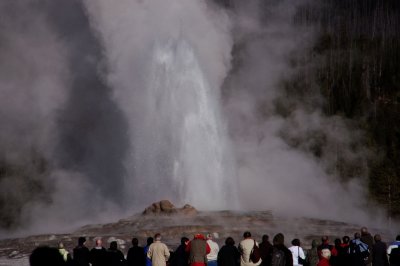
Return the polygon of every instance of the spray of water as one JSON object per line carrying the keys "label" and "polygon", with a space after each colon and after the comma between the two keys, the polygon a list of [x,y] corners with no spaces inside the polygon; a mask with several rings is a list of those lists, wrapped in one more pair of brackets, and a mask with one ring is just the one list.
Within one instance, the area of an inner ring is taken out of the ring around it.
{"label": "spray of water", "polygon": [[[230,49],[232,43],[229,28],[230,22],[225,12],[204,1],[189,2],[180,0],[164,2],[155,0],[143,2],[137,1],[124,1],[111,5],[108,1],[86,2],[94,28],[98,31],[105,48],[108,64],[112,70],[107,78],[114,91],[115,98],[125,113],[130,125],[130,154],[126,159],[126,166],[128,170],[126,199],[136,202],[139,207],[164,198],[172,200],[177,204],[189,203],[201,209],[218,209],[237,208],[237,185],[234,167],[234,157],[230,150],[225,123],[220,111],[220,87],[229,69]],[[200,36],[207,36],[206,40]]]}
{"label": "spray of water", "polygon": [[[234,201],[237,195],[232,153],[230,153],[224,125],[220,114],[218,89],[211,87],[200,66],[192,47],[184,40],[170,40],[164,43],[158,42],[155,46],[149,69],[150,74],[144,100],[146,106],[142,111],[146,122],[143,127],[138,128],[135,141],[135,146],[140,151],[135,162],[137,168],[136,176],[142,176],[145,172],[149,190],[155,188],[152,194],[153,198],[173,196],[178,204],[189,203],[201,209],[218,209],[235,208]],[[168,187],[160,188],[160,184],[169,182]],[[145,166],[141,165],[141,160],[148,162]]]}

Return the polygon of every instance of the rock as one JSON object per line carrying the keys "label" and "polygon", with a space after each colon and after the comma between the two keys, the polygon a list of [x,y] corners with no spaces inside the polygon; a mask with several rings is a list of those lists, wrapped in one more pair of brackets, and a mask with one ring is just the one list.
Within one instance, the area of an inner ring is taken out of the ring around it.
{"label": "rock", "polygon": [[166,200],[163,200],[159,202],[161,211],[162,212],[170,213],[176,211],[175,208],[175,207],[170,201]]}
{"label": "rock", "polygon": [[194,207],[188,204],[187,204],[183,206],[180,210],[181,213],[185,215],[196,215],[198,212]]}
{"label": "rock", "polygon": [[19,251],[15,250],[13,251],[9,254],[9,258],[13,258],[19,255]]}
{"label": "rock", "polygon": [[197,214],[197,210],[192,206],[188,204],[185,205],[181,208],[177,208],[168,200],[161,200],[160,202],[156,202],[152,204],[144,210],[142,214],[145,215],[165,215],[178,214],[189,215],[193,215]]}

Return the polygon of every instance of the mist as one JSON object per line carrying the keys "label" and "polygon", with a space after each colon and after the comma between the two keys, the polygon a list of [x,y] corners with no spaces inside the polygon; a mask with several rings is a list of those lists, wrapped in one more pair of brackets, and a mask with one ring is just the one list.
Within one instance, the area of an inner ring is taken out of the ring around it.
{"label": "mist", "polygon": [[[320,59],[308,60],[308,53],[317,35],[316,25],[298,23],[295,19],[301,6],[305,4],[317,5],[316,1],[213,1],[154,0],[144,1],[124,0],[112,3],[108,1],[16,1],[0,5],[2,15],[0,41],[1,109],[0,156],[4,165],[2,169],[19,169],[2,173],[0,206],[8,199],[12,203],[10,208],[1,207],[9,223],[2,224],[4,235],[57,231],[62,232],[83,224],[115,220],[142,210],[153,202],[168,198],[177,205],[190,204],[201,210],[271,210],[285,216],[303,216],[352,222],[369,221],[366,225],[382,224],[384,213],[375,209],[374,220],[367,210],[374,206],[366,197],[367,158],[372,154],[362,146],[363,133],[350,121],[337,116],[326,116],[322,110],[324,100],[313,81],[288,90],[287,84],[299,77],[310,77]],[[341,159],[357,165],[358,172],[346,181],[341,180],[337,162]]]}
{"label": "mist", "polygon": [[[335,166],[339,152],[346,160],[366,163],[368,151],[362,148],[354,149],[350,146],[359,144],[362,140],[362,132],[358,132],[349,122],[337,116],[326,117],[322,112],[323,98],[316,92],[300,86],[295,88],[305,91],[295,91],[292,96],[284,86],[286,81],[296,78],[296,75],[307,75],[307,71],[312,71],[313,65],[292,64],[293,57],[300,61],[311,47],[316,36],[316,28],[312,25],[303,25],[295,22],[294,17],[302,5],[312,3],[308,1],[283,1],[277,2],[271,1],[257,7],[251,4],[236,3],[242,11],[239,15],[240,19],[235,26],[238,46],[236,53],[240,66],[232,70],[224,85],[226,96],[225,106],[238,163],[239,188],[242,208],[271,209],[287,215],[305,215],[311,217],[337,219],[350,222],[365,220],[369,215],[366,211],[366,169],[358,176],[348,182],[340,182]],[[314,146],[323,146],[315,157]],[[283,112],[278,106],[288,109]]]}

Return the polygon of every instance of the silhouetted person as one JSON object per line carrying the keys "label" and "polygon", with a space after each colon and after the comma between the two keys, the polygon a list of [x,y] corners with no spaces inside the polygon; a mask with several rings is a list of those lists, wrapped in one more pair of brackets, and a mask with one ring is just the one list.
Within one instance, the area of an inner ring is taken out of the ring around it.
{"label": "silhouetted person", "polygon": [[349,252],[351,260],[351,265],[354,266],[364,266],[366,263],[368,259],[369,253],[368,249],[368,245],[361,241],[361,237],[360,233],[355,233],[354,238],[350,243],[349,248]]}
{"label": "silhouetted person", "polygon": [[327,248],[323,248],[320,252],[320,259],[317,265],[318,266],[330,266],[330,262],[329,262],[331,255],[331,251]]}
{"label": "silhouetted person", "polygon": [[150,245],[147,253],[147,257],[152,260],[152,265],[155,266],[166,266],[166,264],[170,256],[170,253],[168,248],[165,244],[161,242],[161,235],[162,234],[158,233],[154,235],[154,242]]}
{"label": "silhouetted person", "polygon": [[188,266],[188,263],[189,255],[185,250],[189,240],[187,237],[182,237],[180,243],[180,244],[173,254],[172,258],[171,259],[171,266]]}
{"label": "silhouetted person", "polygon": [[396,240],[389,245],[387,249],[387,253],[389,257],[389,261],[391,266],[400,266],[400,235],[397,235]]}
{"label": "silhouetted person", "polygon": [[361,235],[360,240],[364,243],[368,245],[369,256],[368,257],[365,262],[365,265],[367,266],[371,266],[372,264],[372,248],[374,244],[374,240],[371,234],[369,233],[367,228],[366,227],[362,227],[361,230]]}
{"label": "silhouetted person", "polygon": [[263,235],[262,237],[262,241],[259,245],[260,252],[262,261],[261,265],[264,266],[269,266],[271,261],[272,251],[272,245],[269,241],[269,236],[267,235]]}
{"label": "silhouetted person", "polygon": [[372,248],[372,265],[375,266],[388,266],[389,264],[388,258],[386,253],[387,249],[387,245],[383,242],[381,240],[381,236],[377,234],[377,235],[374,236],[375,243]]}
{"label": "silhouetted person", "polygon": [[339,254],[341,247],[341,240],[340,238],[336,238],[334,242],[334,247],[332,248],[330,260],[330,264],[333,266],[342,266],[342,262],[341,264]]}
{"label": "silhouetted person", "polygon": [[205,237],[201,234],[196,234],[192,240],[190,241],[186,247],[186,252],[190,253],[189,254],[189,264],[192,266],[206,266],[207,264],[207,254],[210,253],[210,247],[206,241]]}
{"label": "silhouetted person", "polygon": [[63,243],[61,241],[58,245],[58,250],[59,252],[62,256],[65,262],[67,262],[68,265],[71,265],[72,263],[72,259],[71,255],[65,248]]}
{"label": "silhouetted person", "polygon": [[95,247],[90,250],[90,261],[92,265],[93,266],[106,266],[107,256],[107,251],[102,245],[102,241],[100,238],[95,241]]}
{"label": "silhouetted person", "polygon": [[257,266],[261,264],[261,260],[258,260],[255,264],[254,262],[250,260],[250,255],[253,249],[254,245],[258,246],[258,244],[252,237],[250,232],[246,231],[243,235],[243,240],[239,242],[238,249],[241,255],[240,260],[240,265],[243,266]]}
{"label": "silhouetted person", "polygon": [[279,257],[283,257],[284,265],[287,266],[293,266],[293,262],[292,255],[291,251],[285,246],[284,241],[284,235],[281,233],[279,233],[274,236],[273,241],[273,250],[271,264],[272,266],[276,266],[280,264],[276,259],[279,254]]}
{"label": "silhouetted person", "polygon": [[125,261],[126,262],[123,254],[118,248],[118,246],[117,241],[112,241],[108,250],[107,251],[107,265],[110,266],[121,266],[125,265]]}
{"label": "silhouetted person", "polygon": [[90,258],[90,253],[89,249],[85,246],[86,238],[84,237],[79,237],[78,241],[78,245],[73,249],[73,260],[75,265],[80,266],[89,266]]}
{"label": "silhouetted person", "polygon": [[146,260],[144,252],[144,248],[139,246],[139,243],[137,238],[133,238],[131,242],[132,243],[132,247],[128,250],[127,257],[127,265],[130,266],[145,266],[146,262]]}
{"label": "silhouetted person", "polygon": [[148,237],[147,239],[147,243],[145,247],[144,248],[144,253],[146,261],[146,266],[152,266],[152,262],[150,258],[147,257],[147,253],[151,244],[152,244],[154,240],[153,241],[153,237]]}
{"label": "silhouetted person", "polygon": [[34,249],[29,258],[29,260],[30,266],[65,266],[66,264],[62,256],[57,248],[53,248],[46,246],[41,246],[43,247],[38,247]]}
{"label": "silhouetted person", "polygon": [[305,260],[305,254],[301,246],[300,240],[296,238],[292,240],[292,246],[288,248],[291,251],[292,255],[293,265],[295,266],[300,265],[304,265],[301,263],[301,259]]}
{"label": "silhouetted person", "polygon": [[210,253],[207,254],[207,266],[217,266],[217,258],[219,250],[219,244],[214,241],[213,240],[213,235],[211,234],[207,234],[207,244],[209,245],[210,249]]}
{"label": "silhouetted person", "polygon": [[350,238],[348,235],[342,237],[342,242],[338,251],[338,259],[340,263],[341,266],[351,266],[351,260],[349,252]]}
{"label": "silhouetted person", "polygon": [[307,260],[309,264],[309,266],[317,266],[319,260],[318,243],[316,239],[312,240],[311,247],[308,251],[307,249]]}
{"label": "silhouetted person", "polygon": [[239,266],[240,254],[236,246],[235,247],[235,242],[232,237],[228,237],[225,241],[225,245],[221,247],[221,248],[218,254],[217,262],[218,266]]}
{"label": "silhouetted person", "polygon": [[318,247],[319,258],[321,258],[321,251],[324,249],[329,249],[331,252],[333,248],[333,245],[329,244],[329,237],[327,236],[323,236],[321,239],[321,243]]}

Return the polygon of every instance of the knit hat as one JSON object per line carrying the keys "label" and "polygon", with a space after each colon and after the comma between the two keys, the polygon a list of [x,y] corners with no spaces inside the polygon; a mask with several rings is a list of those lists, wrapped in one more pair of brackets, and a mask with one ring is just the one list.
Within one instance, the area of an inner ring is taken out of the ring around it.
{"label": "knit hat", "polygon": [[201,234],[195,234],[194,237],[194,239],[205,239],[205,237]]}

